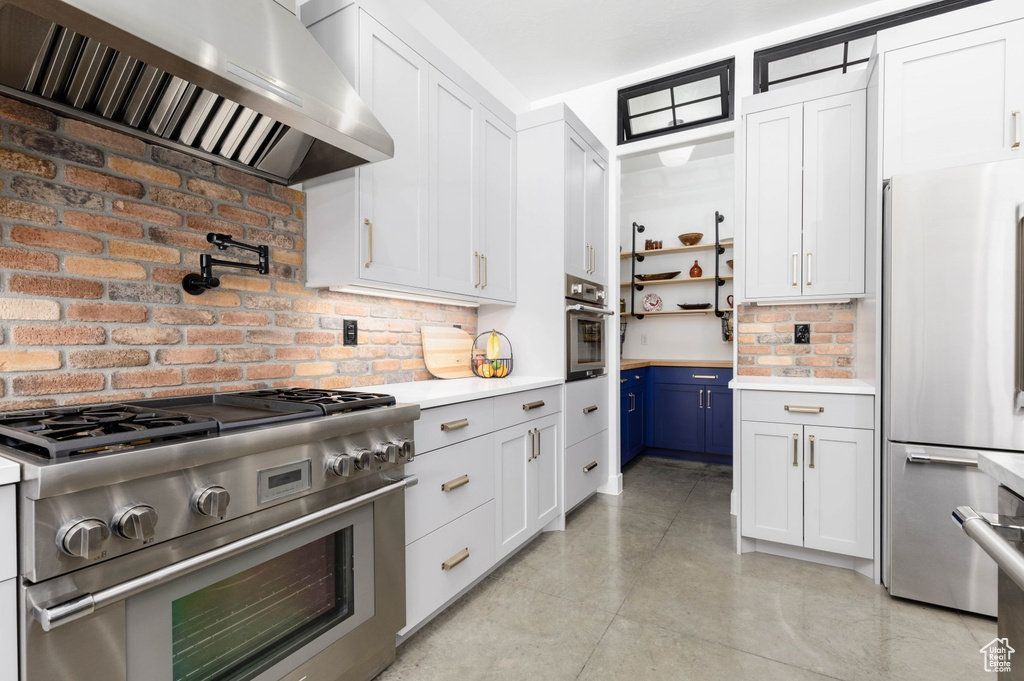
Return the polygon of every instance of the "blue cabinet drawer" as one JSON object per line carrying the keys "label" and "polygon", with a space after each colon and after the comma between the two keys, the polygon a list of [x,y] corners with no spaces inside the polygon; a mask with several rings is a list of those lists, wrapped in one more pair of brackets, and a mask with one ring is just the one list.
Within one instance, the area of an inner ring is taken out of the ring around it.
{"label": "blue cabinet drawer", "polygon": [[648,368],[639,368],[641,369],[623,370],[620,373],[620,388],[629,389],[643,385],[645,382]]}
{"label": "blue cabinet drawer", "polygon": [[652,367],[654,383],[662,383],[700,385],[715,385],[726,386],[733,376],[733,369],[713,368],[665,367]]}

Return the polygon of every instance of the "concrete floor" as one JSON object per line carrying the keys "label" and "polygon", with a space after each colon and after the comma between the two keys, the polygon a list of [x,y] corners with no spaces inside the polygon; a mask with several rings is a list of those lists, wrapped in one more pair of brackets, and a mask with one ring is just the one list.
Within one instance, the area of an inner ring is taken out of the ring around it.
{"label": "concrete floor", "polygon": [[568,516],[566,532],[544,533],[399,648],[397,661],[377,678],[383,681],[451,679],[565,680],[720,679],[794,680],[827,679],[945,680],[994,679],[984,671],[980,647],[996,637],[994,620],[890,598],[883,588],[855,572],[762,554],[735,554],[735,520],[729,515],[731,468],[642,457],[626,468],[622,496],[597,495]]}

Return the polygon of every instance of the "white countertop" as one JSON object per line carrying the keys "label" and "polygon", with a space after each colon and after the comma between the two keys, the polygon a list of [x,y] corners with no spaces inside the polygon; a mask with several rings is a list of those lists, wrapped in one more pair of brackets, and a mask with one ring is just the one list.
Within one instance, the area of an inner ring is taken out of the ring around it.
{"label": "white countertop", "polygon": [[549,377],[513,376],[508,378],[494,379],[474,378],[452,379],[440,379],[383,385],[379,387],[381,391],[393,395],[399,403],[417,403],[423,409],[485,398],[562,384],[565,379]]}
{"label": "white countertop", "polygon": [[[1019,453],[978,451],[978,463],[980,470],[996,480],[1001,484],[1009,488],[1019,495],[1024,496],[1024,454]],[[995,509],[975,509],[981,511],[992,511]]]}
{"label": "white countertop", "polygon": [[19,482],[21,469],[19,464],[0,456],[0,485],[4,485]]}
{"label": "white countertop", "polygon": [[742,376],[733,379],[728,385],[733,390],[756,390],[825,393],[876,395],[876,389],[874,385],[865,381],[857,379],[841,379],[753,376]]}

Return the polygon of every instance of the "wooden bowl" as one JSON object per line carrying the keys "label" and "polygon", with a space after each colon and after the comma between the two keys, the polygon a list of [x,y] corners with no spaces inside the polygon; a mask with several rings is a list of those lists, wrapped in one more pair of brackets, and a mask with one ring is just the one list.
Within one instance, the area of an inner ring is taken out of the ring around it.
{"label": "wooden bowl", "polygon": [[703,233],[686,233],[678,236],[678,238],[684,246],[693,246],[699,243],[703,237]]}
{"label": "wooden bowl", "polygon": [[730,259],[726,261],[726,263],[732,271],[733,268],[734,262],[734,260]]}

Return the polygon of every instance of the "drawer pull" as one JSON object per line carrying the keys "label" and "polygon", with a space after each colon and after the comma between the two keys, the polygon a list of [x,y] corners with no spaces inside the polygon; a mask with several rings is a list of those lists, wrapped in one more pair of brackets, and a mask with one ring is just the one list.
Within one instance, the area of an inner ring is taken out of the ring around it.
{"label": "drawer pull", "polygon": [[812,469],[815,467],[814,461],[815,449],[815,435],[808,435],[810,451],[809,463],[808,467]]}
{"label": "drawer pull", "polygon": [[527,411],[545,406],[545,403],[542,399],[537,401],[531,402],[523,404],[522,407],[524,411]]}
{"label": "drawer pull", "polygon": [[596,405],[593,405],[583,408],[583,413],[585,414],[589,414],[598,410],[598,406]]}
{"label": "drawer pull", "polygon": [[468,484],[470,481],[469,475],[463,475],[448,482],[442,483],[441,488],[442,492],[448,492]]}
{"label": "drawer pull", "polygon": [[793,433],[793,458],[792,467],[798,467],[798,446],[799,434]]}
{"label": "drawer pull", "polygon": [[626,383],[628,379],[620,379],[620,385]]}
{"label": "drawer pull", "polygon": [[785,405],[784,407],[785,411],[792,413],[799,413],[816,414],[824,412],[824,407],[801,406],[791,405]]}
{"label": "drawer pull", "polygon": [[584,466],[583,469],[584,474],[586,474],[598,466],[598,463],[595,461],[592,462]]}
{"label": "drawer pull", "polygon": [[458,420],[441,424],[441,431],[453,431],[461,429],[469,426],[469,422],[468,418],[464,418]]}
{"label": "drawer pull", "polygon": [[470,555],[468,547],[463,549],[445,561],[441,565],[441,570],[446,571],[451,570],[458,565],[467,559]]}
{"label": "drawer pull", "polygon": [[700,374],[702,375],[696,374],[691,376],[693,379],[714,380],[718,380],[718,375]]}

